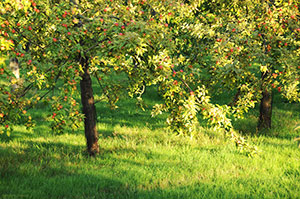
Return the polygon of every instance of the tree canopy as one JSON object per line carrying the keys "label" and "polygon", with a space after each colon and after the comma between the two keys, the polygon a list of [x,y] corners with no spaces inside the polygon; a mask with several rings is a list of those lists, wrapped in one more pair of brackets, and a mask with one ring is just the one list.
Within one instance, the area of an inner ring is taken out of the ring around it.
{"label": "tree canopy", "polygon": [[[270,96],[274,88],[290,101],[299,101],[299,83],[300,25],[299,2],[290,0],[220,1],[192,0],[175,1],[171,0],[158,1],[152,0],[82,0],[78,1],[40,0],[23,0],[11,1],[5,0],[0,3],[1,55],[17,59],[20,66],[22,83],[10,70],[7,64],[2,64],[0,71],[0,111],[1,131],[9,134],[13,122],[25,123],[29,127],[33,125],[32,117],[26,111],[44,101],[52,108],[48,118],[54,131],[63,131],[67,127],[78,128],[84,119],[89,154],[93,155],[98,151],[95,109],[91,76],[99,84],[104,97],[109,103],[111,107],[115,107],[122,91],[126,91],[131,97],[135,97],[142,106],[142,95],[146,86],[157,85],[164,102],[153,107],[152,116],[168,111],[169,115],[167,122],[170,129],[177,134],[194,135],[197,131],[199,116],[207,120],[207,123],[224,130],[237,144],[240,148],[251,152],[255,151],[233,128],[231,122],[232,118],[239,118],[261,101],[262,108],[266,97]],[[210,99],[213,94],[229,91],[238,92],[231,104],[217,104]],[[263,128],[270,126],[264,114],[261,113],[260,123]],[[75,97],[80,93],[83,112],[79,111],[80,103]],[[20,84],[16,90],[11,91],[11,84]],[[262,112],[267,109],[261,108]]]}

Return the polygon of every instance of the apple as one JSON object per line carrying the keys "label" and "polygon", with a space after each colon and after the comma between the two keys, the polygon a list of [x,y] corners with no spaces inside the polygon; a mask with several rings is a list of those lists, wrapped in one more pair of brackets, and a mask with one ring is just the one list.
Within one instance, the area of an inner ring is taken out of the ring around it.
{"label": "apple", "polygon": [[277,89],[280,93],[281,91],[281,87],[278,87]]}

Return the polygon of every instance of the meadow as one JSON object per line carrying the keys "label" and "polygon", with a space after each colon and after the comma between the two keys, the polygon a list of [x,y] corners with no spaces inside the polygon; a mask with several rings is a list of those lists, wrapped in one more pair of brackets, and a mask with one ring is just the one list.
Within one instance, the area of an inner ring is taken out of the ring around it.
{"label": "meadow", "polygon": [[[21,126],[14,126],[15,131],[9,137],[4,134],[0,135],[0,198],[74,198],[78,199],[93,198],[210,198],[300,198],[300,151],[293,139],[300,134],[294,128],[300,122],[299,115],[300,108],[298,103],[288,103],[278,95],[275,95],[273,115],[273,129],[260,134],[256,130],[258,107],[248,113],[244,119],[234,121],[234,125],[248,140],[259,148],[259,154],[254,157],[249,157],[238,152],[234,144],[221,133],[204,125],[200,126],[198,135],[193,138],[175,135],[167,131],[165,122],[166,114],[155,118],[151,117],[151,106],[161,99],[151,88],[146,93],[144,98],[148,107],[144,112],[135,106],[135,101],[129,98],[118,103],[119,109],[112,110],[103,103],[97,103],[100,154],[94,158],[88,157],[85,151],[86,147],[84,133],[82,128],[75,132],[70,131],[62,134],[56,134],[45,124],[46,108],[41,106],[31,110],[37,123],[33,129],[27,130]],[[226,102],[226,96],[217,96],[218,100]]]}

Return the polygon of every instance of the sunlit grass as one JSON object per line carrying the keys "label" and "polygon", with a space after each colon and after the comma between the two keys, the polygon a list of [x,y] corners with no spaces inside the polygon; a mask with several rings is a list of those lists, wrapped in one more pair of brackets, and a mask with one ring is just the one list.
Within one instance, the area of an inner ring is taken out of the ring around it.
{"label": "sunlit grass", "polygon": [[[37,126],[32,130],[27,130],[19,125],[14,127],[15,132],[8,138],[1,134],[0,141],[0,197],[6,198],[171,198],[300,198],[300,151],[293,139],[299,132],[293,130],[296,123],[299,123],[299,105],[285,103],[277,96],[274,102],[273,129],[260,136],[256,131],[258,109],[251,110],[245,119],[234,121],[235,127],[246,136],[249,142],[256,144],[261,152],[254,159],[238,153],[233,143],[222,135],[212,129],[204,128],[199,128],[199,134],[193,138],[173,135],[166,131],[165,119],[167,115],[162,115],[158,118],[151,118],[150,107],[144,112],[136,108],[134,100],[127,99],[119,104],[120,109],[112,110],[103,103],[97,103],[100,154],[95,158],[89,158],[85,151],[85,142],[84,133],[82,128],[75,132],[67,132],[63,134],[54,134],[42,119],[38,120]],[[151,103],[160,99],[148,93],[145,97]],[[44,114],[45,110],[41,107],[35,110],[35,117]]]}

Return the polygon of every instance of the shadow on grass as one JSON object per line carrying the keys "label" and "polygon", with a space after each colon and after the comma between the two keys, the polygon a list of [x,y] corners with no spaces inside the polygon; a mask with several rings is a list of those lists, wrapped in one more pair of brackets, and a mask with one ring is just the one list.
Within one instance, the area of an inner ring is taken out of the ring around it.
{"label": "shadow on grass", "polygon": [[97,114],[98,116],[97,121],[102,124],[105,124],[111,126],[116,126],[116,125],[132,127],[147,127],[152,130],[164,127],[165,125],[166,118],[165,116],[151,117],[151,112],[148,108],[145,112],[140,109],[138,109],[134,103],[127,102],[125,105],[125,103],[121,105],[119,109],[112,110],[103,104],[97,106]]}
{"label": "shadow on grass", "polygon": [[[152,182],[151,172],[144,181],[139,179],[146,174],[140,169],[146,167],[149,173],[155,167],[158,169],[163,168],[167,170],[176,168],[176,164],[172,162],[155,162],[148,164],[130,159],[118,158],[107,151],[103,150],[104,157],[98,158],[86,158],[81,157],[83,147],[75,145],[60,143],[52,143],[32,141],[25,142],[29,147],[20,152],[8,147],[0,150],[0,156],[4,158],[1,162],[7,161],[7,164],[0,164],[0,173],[1,179],[0,194],[4,198],[103,198],[107,199],[112,198],[204,198],[251,198],[251,195],[245,194],[240,194],[228,187],[217,185],[213,183],[206,183],[200,180],[188,185],[181,185],[171,179],[162,179],[158,182]],[[139,152],[158,160],[162,154],[139,150]],[[117,153],[131,153],[137,151],[130,149],[124,149],[120,148],[115,151]],[[117,166],[121,164],[126,165],[122,167]],[[106,162],[108,158],[110,162]]]}
{"label": "shadow on grass", "polygon": [[13,134],[8,136],[8,135],[4,133],[2,134],[0,134],[0,141],[3,142],[7,143],[19,137],[19,136],[16,135],[15,132]]}
{"label": "shadow on grass", "polygon": [[274,147],[274,148],[289,149],[297,150],[298,146],[297,147],[297,142],[296,142],[292,140],[289,141],[291,142],[287,142],[283,143],[275,140],[271,140],[269,139],[265,141],[264,140],[263,145]]}
{"label": "shadow on grass", "polygon": [[299,131],[295,131],[295,127],[300,121],[299,113],[300,111],[300,107],[298,103],[290,103],[281,101],[279,100],[284,100],[280,96],[276,96],[275,99],[277,102],[273,104],[272,119],[272,129],[265,129],[258,131],[257,127],[258,123],[259,112],[258,107],[249,111],[250,112],[246,114],[244,119],[239,119],[233,122],[234,128],[239,131],[244,135],[252,137],[253,136],[261,136],[272,137],[282,139],[292,139],[300,135]]}
{"label": "shadow on grass", "polygon": [[162,103],[162,99],[157,92],[157,87],[153,86],[146,89],[146,91],[143,95],[143,99],[146,105],[144,111],[136,105],[136,100],[125,96],[125,99],[121,100],[117,103],[118,109],[111,110],[107,103],[103,102],[96,104],[97,113],[98,119],[97,117],[97,122],[111,126],[116,126],[116,125],[132,127],[146,127],[152,130],[164,127],[166,126],[166,118],[167,118],[166,114],[160,115],[153,117],[151,116],[152,106],[158,103]]}
{"label": "shadow on grass", "polygon": [[[24,138],[28,139],[35,138],[44,137],[58,136],[64,134],[73,134],[75,135],[84,134],[83,130],[81,129],[74,131],[70,130],[66,130],[64,133],[60,134],[53,132],[49,127],[44,121],[44,123],[34,127],[30,130],[26,130],[25,128],[18,130],[13,130],[13,132],[8,136],[5,134],[0,134],[0,142],[4,142],[7,143],[11,141],[18,140],[23,140]],[[20,127],[22,126],[17,126]]]}

